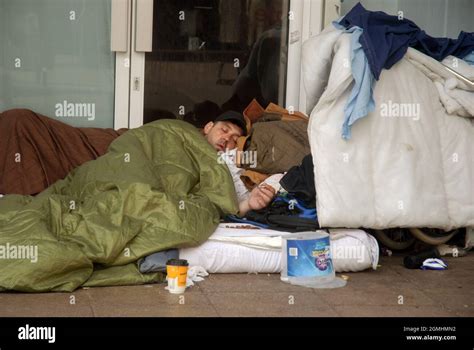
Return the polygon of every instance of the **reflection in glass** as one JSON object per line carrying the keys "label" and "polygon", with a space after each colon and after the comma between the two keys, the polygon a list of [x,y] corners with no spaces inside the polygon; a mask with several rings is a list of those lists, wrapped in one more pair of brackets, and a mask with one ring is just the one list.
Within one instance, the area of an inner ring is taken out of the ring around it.
{"label": "reflection in glass", "polygon": [[285,79],[280,79],[280,68],[282,64],[286,66],[287,49],[286,44],[287,32],[286,23],[281,20],[288,12],[288,1],[282,0],[187,0],[183,1],[163,0],[154,0],[153,52],[146,53],[144,117],[145,123],[162,118],[173,118],[184,119],[191,122],[197,126],[201,126],[225,110],[236,110],[242,112],[254,97],[265,108],[270,102],[285,104],[278,97],[284,95]]}

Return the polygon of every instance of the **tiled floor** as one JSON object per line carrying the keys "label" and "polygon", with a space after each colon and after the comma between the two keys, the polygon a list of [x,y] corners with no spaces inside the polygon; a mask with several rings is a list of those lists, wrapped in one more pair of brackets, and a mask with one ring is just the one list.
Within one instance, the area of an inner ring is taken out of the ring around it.
{"label": "tiled floor", "polygon": [[448,258],[449,270],[436,271],[409,270],[402,267],[402,256],[382,257],[379,270],[354,273],[344,273],[349,279],[346,287],[338,289],[320,290],[294,286],[281,282],[278,275],[256,274],[213,274],[189,289],[181,296],[173,295],[167,292],[162,284],[81,289],[71,293],[52,293],[38,294],[0,293],[0,316],[266,316],[470,316],[474,316],[474,255],[472,251],[468,256],[460,258]]}

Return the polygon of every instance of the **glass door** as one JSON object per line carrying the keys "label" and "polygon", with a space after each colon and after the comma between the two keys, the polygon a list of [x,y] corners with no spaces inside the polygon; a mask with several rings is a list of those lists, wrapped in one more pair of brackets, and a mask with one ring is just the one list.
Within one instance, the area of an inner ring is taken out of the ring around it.
{"label": "glass door", "polygon": [[[186,120],[200,127],[225,110],[242,111],[255,98],[264,108],[271,102],[284,106],[286,101],[289,24],[290,5],[288,0],[154,0],[153,5],[153,40],[152,51],[145,54],[144,65],[143,120],[136,123],[146,123],[163,118],[173,118]],[[294,41],[301,40],[295,34]]]}
{"label": "glass door", "polygon": [[304,91],[300,85],[300,68],[301,44],[306,38],[319,31],[323,0],[43,0],[0,0],[0,112],[15,108],[26,108],[74,126],[93,127],[133,128],[160,118],[175,118],[187,120],[198,126],[213,118],[222,111],[231,109],[241,111],[255,98],[265,108],[271,101],[292,110],[304,110]]}
{"label": "glass door", "polygon": [[[123,77],[119,79],[122,86],[121,94],[127,97],[129,82],[125,58],[126,52],[117,54],[111,50],[111,26],[112,0],[0,0],[0,112],[15,108],[26,108],[74,126],[87,127],[128,127],[128,106],[116,111],[116,69]],[[128,1],[114,0],[125,5],[128,6]]]}

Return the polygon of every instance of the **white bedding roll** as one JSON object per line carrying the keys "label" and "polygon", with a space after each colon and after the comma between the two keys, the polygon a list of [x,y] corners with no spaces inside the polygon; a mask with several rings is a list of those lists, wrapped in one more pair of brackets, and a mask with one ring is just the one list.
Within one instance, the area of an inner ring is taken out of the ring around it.
{"label": "white bedding roll", "polygon": [[238,244],[208,240],[198,247],[182,249],[180,251],[180,259],[184,259],[188,260],[189,266],[201,266],[210,273],[279,273],[281,269],[281,250],[252,248]]}
{"label": "white bedding roll", "polygon": [[[275,248],[275,237],[264,237],[260,236],[254,237],[249,233],[242,237],[240,244],[238,237],[228,237],[230,241],[225,241],[225,234],[214,235],[207,241],[198,247],[181,249],[179,258],[188,260],[190,266],[201,266],[211,273],[279,273],[281,269],[281,237],[279,248]],[[335,229],[330,231],[331,245],[334,267],[336,272],[356,272],[371,268],[376,269],[379,257],[379,247],[374,237],[361,230],[355,229]],[[261,246],[257,247],[256,242],[260,242]],[[263,242],[267,238],[269,242]]]}
{"label": "white bedding roll", "polygon": [[367,269],[371,267],[375,270],[377,268],[379,257],[379,247],[377,241],[374,237],[362,230],[356,229],[330,229],[331,248],[331,252],[334,266],[336,272],[357,272]]}

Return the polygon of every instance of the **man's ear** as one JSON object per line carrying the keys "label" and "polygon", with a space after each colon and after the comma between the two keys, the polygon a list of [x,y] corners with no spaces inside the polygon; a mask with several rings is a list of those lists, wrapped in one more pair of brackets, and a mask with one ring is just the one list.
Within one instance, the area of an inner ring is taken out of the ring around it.
{"label": "man's ear", "polygon": [[207,135],[213,127],[214,126],[214,122],[210,121],[212,122],[208,122],[204,127],[203,132],[204,130],[204,135]]}

